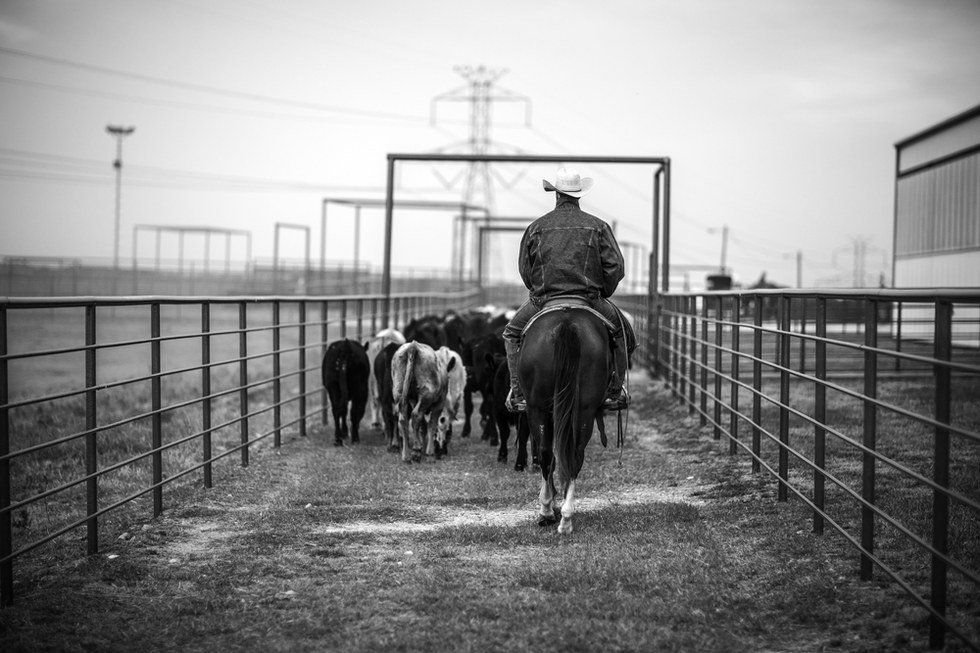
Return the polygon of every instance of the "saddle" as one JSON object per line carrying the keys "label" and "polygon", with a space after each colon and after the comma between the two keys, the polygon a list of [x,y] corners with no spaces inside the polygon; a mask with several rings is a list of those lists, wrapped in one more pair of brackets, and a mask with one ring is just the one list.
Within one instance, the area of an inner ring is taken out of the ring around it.
{"label": "saddle", "polygon": [[620,331],[619,327],[610,321],[598,311],[589,306],[588,302],[583,299],[575,297],[566,297],[549,300],[545,303],[544,307],[530,318],[521,333],[522,338],[534,322],[543,315],[548,313],[572,308],[589,312],[598,318],[606,327],[612,340]]}

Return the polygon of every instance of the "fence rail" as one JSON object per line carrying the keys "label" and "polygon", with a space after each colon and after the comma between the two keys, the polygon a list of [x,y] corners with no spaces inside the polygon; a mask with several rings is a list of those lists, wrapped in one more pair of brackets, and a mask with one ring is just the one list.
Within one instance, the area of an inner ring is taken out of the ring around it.
{"label": "fence rail", "polygon": [[980,290],[900,290],[817,292],[778,290],[770,291],[669,294],[647,304],[635,298],[632,309],[643,316],[644,346],[640,354],[716,439],[727,438],[729,454],[748,453],[752,472],[766,471],[777,479],[777,501],[786,501],[792,493],[812,511],[813,532],[821,535],[828,526],[858,551],[860,578],[870,580],[877,567],[929,613],[931,647],[942,648],[947,631],[975,650],[980,644],[980,625],[976,618],[980,585]]}
{"label": "fence rail", "polygon": [[[7,605],[14,599],[14,560],[84,526],[87,553],[99,552],[100,525],[115,516],[130,519],[145,507],[154,518],[164,510],[164,488],[199,472],[204,487],[213,487],[215,463],[237,455],[246,467],[251,452],[281,445],[284,433],[306,436],[308,421],[319,412],[325,422],[327,398],[319,379],[319,358],[309,357],[336,338],[353,337],[364,341],[384,324],[382,295],[329,297],[93,297],[0,299],[0,603]],[[477,304],[478,291],[452,293],[396,294],[391,296],[391,324],[403,324],[420,315]]]}

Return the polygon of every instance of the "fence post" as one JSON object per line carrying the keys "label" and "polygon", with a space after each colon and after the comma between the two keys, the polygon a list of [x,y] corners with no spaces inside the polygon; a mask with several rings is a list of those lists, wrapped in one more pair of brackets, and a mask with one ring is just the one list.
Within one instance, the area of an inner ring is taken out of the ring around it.
{"label": "fence post", "polygon": [[162,417],[161,413],[162,403],[162,380],[160,374],[161,368],[160,319],[160,305],[157,301],[150,306],[151,336],[151,415],[152,442],[151,447],[152,485],[153,517],[159,516],[163,512],[162,495]]}
{"label": "fence post", "polygon": [[[937,301],[935,308],[935,327],[934,358],[938,361],[949,361],[951,357],[952,317],[952,303],[948,301]],[[946,493],[939,489],[933,489],[933,522],[932,545],[935,550],[944,555],[948,554],[949,499]],[[951,369],[947,366],[936,362],[935,367],[935,420],[942,425],[949,425],[951,416]],[[937,425],[935,429],[934,456],[934,481],[941,488],[947,488],[949,481],[949,458],[950,452],[949,429]],[[941,615],[945,615],[947,587],[947,565],[938,555],[932,554],[930,605]],[[930,615],[930,648],[940,648],[944,645],[945,629],[943,621],[934,615]]]}
{"label": "fence post", "polygon": [[[872,299],[864,299],[864,325],[865,337],[864,366],[864,387],[863,444],[867,449],[874,450],[876,446],[876,421],[877,411],[876,406],[871,400],[876,399],[877,371],[877,353],[872,349],[877,347],[877,302]],[[861,556],[861,580],[871,580],[873,572],[873,562],[869,556],[874,550],[874,535],[875,531],[874,512],[866,505],[862,505],[862,528],[861,539],[863,552]],[[875,504],[875,459],[872,454],[864,452],[862,458],[862,497],[868,504]]]}
{"label": "fence post", "polygon": [[272,331],[273,363],[273,408],[274,448],[278,449],[281,445],[281,428],[282,422],[281,399],[281,355],[280,351],[281,335],[281,327],[280,300],[274,300],[272,308],[273,327]]}
{"label": "fence post", "polygon": [[818,339],[814,347],[816,382],[814,392],[814,476],[813,480],[815,509],[813,516],[813,533],[823,534],[825,525],[822,513],[825,506],[825,477],[822,471],[825,467],[826,421],[826,386],[824,382],[827,377],[826,344],[826,331],[827,299],[819,296],[816,302],[816,335]]}
{"label": "fence post", "polygon": [[679,333],[679,298],[673,297],[671,300],[670,320],[671,324],[671,339],[672,345],[670,349],[671,367],[671,391],[673,396],[677,397],[679,361],[678,359],[680,342]]}
{"label": "fence post", "polygon": [[[708,297],[706,295],[702,297],[701,346],[701,361],[706,364],[708,357],[708,329],[709,307]],[[707,370],[703,367],[700,379],[700,426],[707,426]]]}
{"label": "fence post", "polygon": [[[7,509],[11,503],[10,462],[8,458],[10,429],[9,410],[6,406],[9,399],[7,349],[7,308],[0,305],[0,509]],[[0,608],[12,604],[13,594],[13,560],[5,560],[0,566]],[[0,558],[5,558],[12,553],[12,514],[8,511],[0,513]]]}
{"label": "fence post", "polygon": [[[896,328],[896,352],[902,352],[902,332],[903,310],[903,303],[899,301],[895,304],[897,305]],[[901,364],[902,360],[900,356],[896,356],[894,361],[895,371],[901,371]]]}
{"label": "fence post", "polygon": [[762,378],[761,369],[762,347],[763,295],[756,294],[754,299],[753,334],[753,369],[752,450],[753,454],[752,467],[752,473],[759,473],[761,469],[760,459],[761,455],[761,435],[760,431],[761,419],[761,394]]}
{"label": "fence post", "polygon": [[[372,336],[378,332],[377,328],[378,306],[378,300],[376,296],[371,299],[371,334]],[[392,328],[397,328],[394,324]]]}
{"label": "fence post", "polygon": [[307,383],[306,360],[306,301],[301,299],[298,303],[298,319],[299,323],[298,344],[298,367],[300,372],[299,379],[299,412],[300,416],[299,427],[299,431],[300,437],[307,437],[307,417],[306,408],[307,402],[306,391]]}
{"label": "fence post", "polygon": [[784,502],[788,499],[788,467],[790,383],[789,368],[791,356],[790,351],[790,339],[791,301],[789,297],[784,294],[779,296],[779,307],[778,364],[780,368],[779,434],[780,445],[778,456],[778,471],[780,480],[777,490],[777,501]]}
{"label": "fence post", "polygon": [[[690,316],[690,335],[691,339],[690,350],[690,381],[688,399],[688,404],[689,414],[694,414],[696,406],[696,394],[698,371],[697,342],[696,344],[697,332],[697,297],[693,296],[688,299],[687,306],[687,311]],[[705,372],[703,367],[704,361],[702,357],[701,375]]]}
{"label": "fence post", "polygon": [[738,429],[739,395],[740,337],[740,327],[741,295],[732,296],[732,320],[735,324],[731,328],[731,345],[732,351],[731,362],[730,407],[729,444],[729,454],[734,456],[737,452]]}
{"label": "fence post", "polygon": [[[807,340],[804,338],[799,338],[799,371],[802,373],[806,373],[806,348]],[[801,309],[800,328],[800,334],[807,334],[807,297],[801,297],[800,300]]]}
{"label": "fence post", "polygon": [[239,383],[240,423],[241,463],[242,467],[247,467],[249,463],[249,420],[248,415],[249,411],[248,390],[248,365],[247,358],[248,354],[247,337],[247,305],[244,301],[239,303]]}
{"label": "fence post", "polygon": [[[328,323],[329,301],[321,301],[321,362],[325,355],[328,345]],[[325,387],[321,387],[321,425],[327,425],[329,420],[328,415],[328,395]]]}
{"label": "fence post", "polygon": [[95,347],[97,338],[96,307],[93,303],[85,306],[85,428],[87,432],[85,442],[86,494],[86,507],[89,518],[86,522],[87,540],[87,551],[90,556],[98,552],[98,520],[94,515],[98,510],[98,479],[95,475],[98,469],[97,460],[97,436],[95,430],[97,426],[97,396],[96,392],[97,378],[97,360]]}
{"label": "fence post", "polygon": [[717,296],[716,303],[715,329],[714,336],[715,343],[713,376],[714,382],[713,425],[713,439],[719,440],[721,436],[721,413],[722,367],[722,345],[723,327],[722,322],[724,314],[724,296]]}
{"label": "fence post", "polygon": [[688,348],[689,344],[693,347],[693,342],[689,343],[690,337],[688,316],[690,307],[690,298],[686,297],[680,299],[680,309],[681,313],[680,322],[680,332],[679,387],[679,395],[681,400],[685,401],[687,397],[687,387],[689,372],[689,359]]}
{"label": "fence post", "polygon": [[347,318],[348,314],[347,299],[340,299],[341,311],[340,339],[345,339],[347,336]]}
{"label": "fence post", "polygon": [[210,364],[211,360],[210,335],[210,304],[205,300],[201,306],[202,354],[202,374],[201,378],[202,390],[202,429],[203,435],[202,439],[204,466],[203,471],[205,488],[211,488],[213,484],[212,469],[212,431],[211,369]]}
{"label": "fence post", "polygon": [[363,332],[363,312],[364,308],[363,303],[363,298],[358,298],[356,302],[357,330],[357,340],[363,343],[365,335]]}

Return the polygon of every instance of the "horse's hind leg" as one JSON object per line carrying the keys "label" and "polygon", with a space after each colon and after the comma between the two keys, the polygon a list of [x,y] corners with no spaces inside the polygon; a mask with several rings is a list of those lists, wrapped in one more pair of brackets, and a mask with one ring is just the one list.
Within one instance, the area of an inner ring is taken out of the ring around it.
{"label": "horse's hind leg", "polygon": [[539,415],[529,416],[530,428],[538,434],[539,450],[539,456],[541,463],[541,472],[542,476],[539,494],[539,504],[538,525],[545,526],[555,523],[556,519],[554,510],[555,490],[553,477],[554,465],[554,458],[552,449],[553,437],[553,427],[546,418],[542,420]]}
{"label": "horse's hind leg", "polygon": [[558,528],[558,532],[564,535],[572,534],[573,528],[572,520],[574,515],[574,506],[575,480],[573,479],[568,481],[565,494],[564,501],[561,508],[561,520]]}

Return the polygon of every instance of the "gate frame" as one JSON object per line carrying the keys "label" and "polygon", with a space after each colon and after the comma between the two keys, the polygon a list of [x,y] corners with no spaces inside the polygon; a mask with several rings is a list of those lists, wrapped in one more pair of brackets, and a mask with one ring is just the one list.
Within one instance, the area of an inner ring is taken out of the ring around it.
{"label": "gate frame", "polygon": [[[385,328],[389,326],[391,302],[391,267],[395,169],[397,161],[439,162],[582,163],[628,164],[653,165],[658,166],[653,175],[652,244],[650,258],[650,275],[648,290],[652,298],[651,311],[659,313],[660,307],[659,292],[657,288],[657,271],[658,254],[661,254],[663,292],[668,292],[670,240],[670,187],[671,161],[669,157],[529,155],[410,153],[388,153],[387,158],[387,171],[385,207],[384,263],[381,293],[383,297],[382,324]],[[663,225],[662,252],[660,234],[661,208],[663,212]],[[652,325],[657,323],[651,313],[648,317]],[[664,186],[661,198],[661,182]]]}

